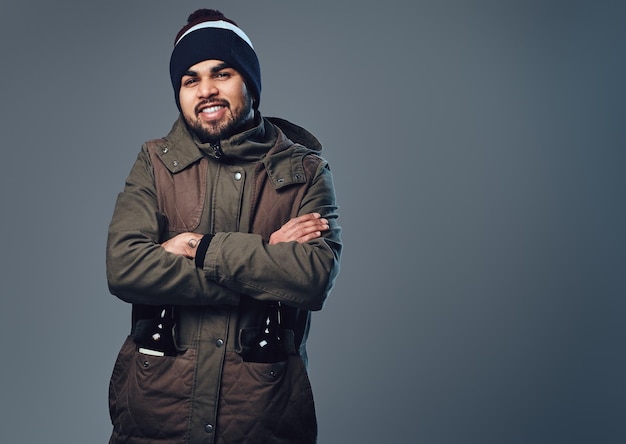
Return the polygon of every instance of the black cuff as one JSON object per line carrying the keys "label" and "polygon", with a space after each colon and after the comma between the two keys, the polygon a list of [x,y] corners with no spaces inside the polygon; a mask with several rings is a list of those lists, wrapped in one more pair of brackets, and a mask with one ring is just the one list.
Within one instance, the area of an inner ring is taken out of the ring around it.
{"label": "black cuff", "polygon": [[211,241],[214,236],[213,234],[205,234],[201,239],[196,251],[195,260],[195,264],[197,268],[203,268],[205,256]]}

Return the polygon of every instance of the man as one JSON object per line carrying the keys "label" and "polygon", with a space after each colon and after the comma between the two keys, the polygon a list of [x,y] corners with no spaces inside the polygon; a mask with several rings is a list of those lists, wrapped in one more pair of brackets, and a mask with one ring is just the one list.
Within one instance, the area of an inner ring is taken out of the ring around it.
{"label": "man", "polygon": [[320,144],[309,132],[285,120],[263,118],[259,111],[261,84],[259,61],[248,37],[235,23],[213,9],[195,11],[176,37],[170,61],[171,79],[180,116],[166,137],[145,142],[117,201],[110,226],[107,247],[107,276],[111,293],[132,305],[132,329],[119,354],[112,373],[109,397],[113,430],[110,443],[316,443],[317,426],[311,389],[306,372],[306,347],[311,311],[321,309],[339,271],[341,244],[332,176],[326,162],[319,156]]}

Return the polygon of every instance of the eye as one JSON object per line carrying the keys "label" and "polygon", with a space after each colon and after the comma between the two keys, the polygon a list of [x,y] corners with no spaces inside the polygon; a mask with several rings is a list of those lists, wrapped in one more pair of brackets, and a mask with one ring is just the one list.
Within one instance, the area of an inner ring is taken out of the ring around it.
{"label": "eye", "polygon": [[195,77],[183,77],[182,81],[182,85],[185,86],[190,86],[197,82],[197,78]]}
{"label": "eye", "polygon": [[230,71],[226,70],[222,70],[220,71],[219,71],[214,74],[214,78],[218,79],[222,79],[222,80],[230,78],[232,75]]}

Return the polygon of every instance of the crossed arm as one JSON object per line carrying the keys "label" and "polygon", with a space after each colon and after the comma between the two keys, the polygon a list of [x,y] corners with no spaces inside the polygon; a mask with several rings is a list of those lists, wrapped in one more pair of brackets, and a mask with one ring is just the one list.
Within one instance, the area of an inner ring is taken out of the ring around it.
{"label": "crossed arm", "polygon": [[[270,236],[269,243],[271,245],[283,242],[295,241],[299,243],[304,243],[321,236],[321,232],[329,229],[328,221],[321,217],[320,213],[310,213],[291,219]],[[198,233],[186,232],[177,235],[161,244],[166,251],[193,259],[195,258],[197,247],[203,235]]]}

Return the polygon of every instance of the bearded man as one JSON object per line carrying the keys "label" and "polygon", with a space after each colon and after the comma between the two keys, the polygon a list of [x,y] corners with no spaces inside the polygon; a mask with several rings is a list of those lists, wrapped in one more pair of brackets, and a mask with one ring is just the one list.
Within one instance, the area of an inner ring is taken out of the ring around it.
{"label": "bearded man", "polygon": [[167,136],[144,143],[115,206],[107,239],[107,275],[110,292],[133,307],[131,332],[121,348],[112,373],[109,394],[110,411],[113,427],[110,443],[316,443],[317,424],[312,393],[306,369],[306,344],[312,311],[321,309],[337,278],[342,247],[334,188],[328,163],[320,156],[320,142],[304,129],[283,119],[260,116],[261,76],[257,55],[247,34],[219,11],[203,9],[194,12],[176,37],[170,61],[170,74],[179,116]]}

